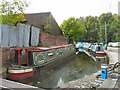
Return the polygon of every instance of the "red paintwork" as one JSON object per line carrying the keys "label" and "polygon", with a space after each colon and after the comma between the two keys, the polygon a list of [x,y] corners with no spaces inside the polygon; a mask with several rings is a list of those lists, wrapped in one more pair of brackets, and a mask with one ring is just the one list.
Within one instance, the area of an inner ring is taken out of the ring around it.
{"label": "red paintwork", "polygon": [[[49,48],[43,47],[39,47],[35,50],[30,50],[30,49],[27,51],[34,52],[40,52],[50,50],[62,48],[66,48],[68,46],[54,46],[56,47]],[[70,44],[69,46],[71,46]]]}
{"label": "red paintwork", "polygon": [[9,79],[14,80],[18,80],[30,77],[33,77],[34,71],[30,71],[32,72],[21,73],[17,74],[11,73],[8,74]]}
{"label": "red paintwork", "polygon": [[30,52],[42,52],[44,50],[27,50]]}
{"label": "red paintwork", "polygon": [[15,50],[22,50],[22,48],[15,48]]}
{"label": "red paintwork", "polygon": [[95,53],[97,54],[107,54],[105,52],[99,51],[97,52]]}
{"label": "red paintwork", "polygon": [[57,47],[53,47],[53,49],[65,48],[68,46],[55,46]]}

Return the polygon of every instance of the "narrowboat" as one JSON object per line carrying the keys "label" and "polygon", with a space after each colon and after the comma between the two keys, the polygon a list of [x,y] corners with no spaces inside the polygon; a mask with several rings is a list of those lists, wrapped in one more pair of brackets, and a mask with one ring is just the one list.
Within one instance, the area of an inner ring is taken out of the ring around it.
{"label": "narrowboat", "polygon": [[41,67],[49,65],[58,64],[62,62],[62,60],[63,60],[68,57],[74,54],[75,54],[75,49],[74,45],[70,44],[68,45],[56,46],[48,48],[49,47],[43,47],[27,48],[15,48],[15,54],[14,65],[9,66],[8,69],[8,79],[15,80],[15,81],[19,81],[20,79],[29,78],[27,77],[32,77],[34,76],[36,67],[43,68]]}
{"label": "narrowboat", "polygon": [[76,47],[76,51],[83,52],[84,52],[84,47],[83,49],[84,44],[81,42],[77,42]]}
{"label": "narrowboat", "polygon": [[99,45],[91,45],[91,47],[89,49],[89,53],[97,58],[103,58],[106,54],[104,50],[103,46],[102,46],[98,44]]}

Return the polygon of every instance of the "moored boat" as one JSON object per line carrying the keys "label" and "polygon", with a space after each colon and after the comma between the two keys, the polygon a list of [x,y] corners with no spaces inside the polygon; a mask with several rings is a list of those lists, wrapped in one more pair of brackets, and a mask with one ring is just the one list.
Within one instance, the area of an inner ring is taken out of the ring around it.
{"label": "moored boat", "polygon": [[105,51],[104,50],[103,46],[102,46],[98,44],[99,45],[93,45],[89,48],[90,54],[91,54],[96,57],[99,58],[100,56],[100,58],[105,55],[106,55]]}
{"label": "moored boat", "polygon": [[84,52],[84,47],[83,49],[84,44],[81,42],[77,42],[76,46],[75,44],[76,48],[76,51],[83,52]]}
{"label": "moored boat", "polygon": [[28,48],[16,48],[15,51],[15,56],[14,65],[10,66],[8,69],[8,78],[13,80],[17,80],[25,78],[32,77],[34,76],[36,67],[38,67],[43,68],[41,67],[49,65],[58,64],[62,62],[62,60],[63,60],[68,57],[75,53],[75,49],[73,45],[71,44],[68,45],[56,46],[50,48],[46,47],[42,47]]}

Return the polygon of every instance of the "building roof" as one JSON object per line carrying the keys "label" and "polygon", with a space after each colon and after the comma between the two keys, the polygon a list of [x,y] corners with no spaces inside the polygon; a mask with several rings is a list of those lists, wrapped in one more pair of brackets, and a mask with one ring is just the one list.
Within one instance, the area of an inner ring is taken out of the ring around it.
{"label": "building roof", "polygon": [[62,35],[62,31],[54,18],[51,13],[52,12],[44,12],[42,13],[37,13],[25,14],[25,17],[27,21],[27,24],[32,24],[32,25],[37,27],[43,30],[44,33],[46,31],[44,31],[46,26],[49,26],[49,30],[50,28],[49,33],[50,34],[59,36]]}

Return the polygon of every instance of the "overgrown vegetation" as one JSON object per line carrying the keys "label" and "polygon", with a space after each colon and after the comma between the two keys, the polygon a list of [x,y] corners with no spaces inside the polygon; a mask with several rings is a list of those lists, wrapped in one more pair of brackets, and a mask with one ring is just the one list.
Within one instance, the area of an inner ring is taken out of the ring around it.
{"label": "overgrown vegetation", "polygon": [[50,25],[50,16],[49,16],[45,18],[44,25],[44,29],[45,33],[50,33],[51,26]]}

